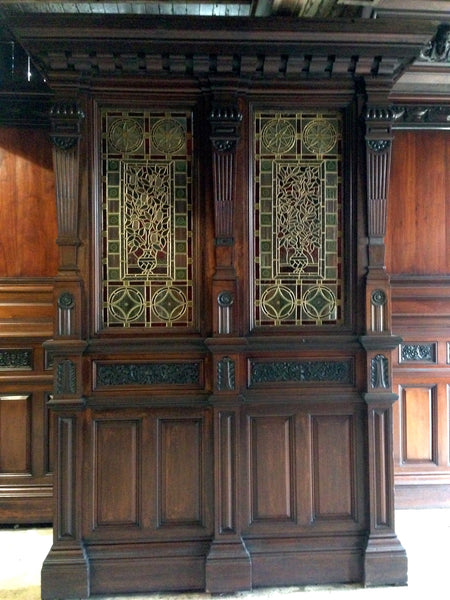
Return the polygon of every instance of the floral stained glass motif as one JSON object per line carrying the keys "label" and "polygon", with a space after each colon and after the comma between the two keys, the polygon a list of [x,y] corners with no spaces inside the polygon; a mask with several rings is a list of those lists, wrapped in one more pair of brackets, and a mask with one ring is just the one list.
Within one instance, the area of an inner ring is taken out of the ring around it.
{"label": "floral stained glass motif", "polygon": [[340,112],[317,113],[313,112],[264,112],[254,114],[253,156],[254,174],[254,226],[253,319],[254,327],[274,326],[335,325],[342,321],[343,285],[342,262],[342,125]]}
{"label": "floral stained glass motif", "polygon": [[120,110],[104,109],[102,113],[102,162],[103,200],[102,223],[103,240],[102,257],[102,311],[104,327],[125,328],[143,327],[148,328],[194,327],[192,212],[192,117],[190,112],[180,111]]}

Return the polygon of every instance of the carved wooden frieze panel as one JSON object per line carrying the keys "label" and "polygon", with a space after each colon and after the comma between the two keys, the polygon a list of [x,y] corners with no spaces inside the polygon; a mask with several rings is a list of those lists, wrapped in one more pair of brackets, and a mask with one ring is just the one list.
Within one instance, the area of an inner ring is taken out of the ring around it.
{"label": "carved wooden frieze panel", "polygon": [[98,362],[95,366],[95,376],[96,388],[100,388],[144,386],[158,386],[162,387],[181,386],[185,388],[200,387],[203,381],[203,367],[200,361],[172,362],[166,362]]}
{"label": "carved wooden frieze panel", "polygon": [[192,173],[192,118],[189,111],[106,110],[102,112],[103,237],[102,260],[102,313],[104,326],[116,328],[168,328],[191,327],[194,323],[193,296],[193,248],[191,215]]}
{"label": "carved wooden frieze panel", "polygon": [[12,348],[8,349],[0,349],[0,370],[31,370],[33,367],[33,351],[30,349],[15,349]]}
{"label": "carved wooden frieze panel", "polygon": [[342,276],[342,255],[343,249],[341,213],[342,153],[342,126],[340,113],[258,111],[254,116],[254,223],[254,299],[253,314],[255,327],[265,326],[334,325],[341,322],[343,317]]}
{"label": "carved wooden frieze panel", "polygon": [[353,383],[354,376],[353,371],[353,361],[349,359],[340,361],[336,360],[285,360],[271,361],[263,360],[259,361],[253,360],[249,360],[249,387],[275,383],[278,385],[287,384],[312,383],[310,382],[349,384]]}
{"label": "carved wooden frieze panel", "polygon": [[428,363],[437,364],[437,342],[426,342],[414,343],[410,342],[400,344],[400,363],[408,363],[415,362]]}

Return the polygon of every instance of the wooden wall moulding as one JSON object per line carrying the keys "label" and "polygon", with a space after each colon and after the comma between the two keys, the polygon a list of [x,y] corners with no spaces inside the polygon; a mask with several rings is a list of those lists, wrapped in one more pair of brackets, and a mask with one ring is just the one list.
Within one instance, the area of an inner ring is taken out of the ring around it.
{"label": "wooden wall moulding", "polygon": [[53,389],[53,376],[47,365],[47,357],[42,346],[43,341],[52,335],[52,280],[23,278],[19,280],[3,279],[0,283],[0,500],[0,524],[10,524],[51,523],[53,516],[53,466],[54,458],[52,450],[53,422],[48,404]]}

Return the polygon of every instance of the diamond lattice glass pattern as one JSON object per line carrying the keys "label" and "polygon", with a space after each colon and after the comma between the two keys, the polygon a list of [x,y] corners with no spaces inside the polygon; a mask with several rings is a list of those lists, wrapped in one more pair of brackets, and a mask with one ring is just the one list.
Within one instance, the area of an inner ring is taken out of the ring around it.
{"label": "diamond lattice glass pattern", "polygon": [[156,328],[193,327],[193,256],[191,216],[192,154],[192,118],[189,112],[181,111],[117,110],[105,109],[102,113],[103,240],[102,273],[103,299],[103,324],[107,327],[133,328],[137,327]]}
{"label": "diamond lattice glass pattern", "polygon": [[340,112],[267,112],[255,112],[254,123],[254,309],[254,327],[268,326],[335,325],[342,321],[342,225],[341,221],[342,187],[342,122]]}

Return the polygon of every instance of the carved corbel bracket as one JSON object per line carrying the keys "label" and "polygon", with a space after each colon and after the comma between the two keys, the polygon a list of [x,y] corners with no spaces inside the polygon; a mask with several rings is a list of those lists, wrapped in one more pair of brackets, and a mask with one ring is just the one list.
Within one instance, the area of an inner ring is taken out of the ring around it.
{"label": "carved corbel bracket", "polygon": [[57,242],[60,248],[60,271],[70,271],[77,270],[77,249],[80,244],[78,233],[79,195],[79,144],[81,123],[84,117],[83,111],[74,103],[61,103],[53,105],[50,111],[51,130],[50,135],[53,145],[53,160],[55,172],[58,235]]}
{"label": "carved corbel bracket", "polygon": [[420,59],[432,62],[450,62],[450,23],[441,23],[439,26],[435,35],[432,39],[422,51],[420,55]]}
{"label": "carved corbel bracket", "polygon": [[237,106],[214,106],[209,115],[210,135],[213,151],[213,175],[214,197],[215,233],[216,245],[233,245],[233,202],[234,180],[234,156],[236,147],[240,137],[240,127],[242,120],[242,115]]}
{"label": "carved corbel bracket", "polygon": [[392,130],[393,122],[401,116],[403,109],[396,109],[389,107],[375,107],[367,107],[365,118],[366,122],[366,138],[367,182],[367,201],[369,245],[376,246],[383,246],[382,252],[371,252],[369,258],[369,267],[384,267],[384,238],[386,231],[387,199],[388,193],[393,135]]}

